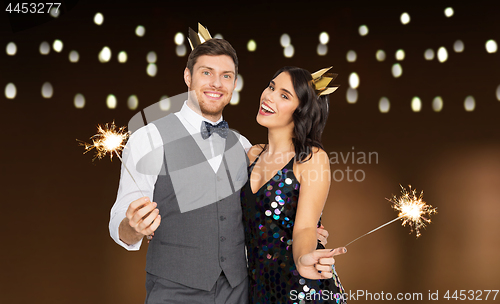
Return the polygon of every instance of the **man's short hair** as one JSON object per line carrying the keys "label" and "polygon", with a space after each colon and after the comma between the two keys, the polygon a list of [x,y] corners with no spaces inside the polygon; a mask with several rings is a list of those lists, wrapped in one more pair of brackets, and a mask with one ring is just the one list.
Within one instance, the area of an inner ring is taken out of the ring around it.
{"label": "man's short hair", "polygon": [[213,56],[224,55],[231,57],[234,63],[235,67],[235,80],[238,73],[238,60],[236,52],[229,42],[223,39],[212,38],[197,46],[189,55],[186,68],[187,66],[192,76],[193,72],[193,68],[197,61],[198,57],[205,55]]}

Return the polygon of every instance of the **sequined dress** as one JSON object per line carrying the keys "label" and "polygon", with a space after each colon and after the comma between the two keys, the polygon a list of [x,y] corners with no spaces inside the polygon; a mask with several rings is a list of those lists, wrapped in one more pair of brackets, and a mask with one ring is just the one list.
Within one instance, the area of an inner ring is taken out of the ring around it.
{"label": "sequined dress", "polygon": [[241,199],[246,242],[250,285],[249,290],[250,304],[313,303],[346,303],[343,299],[344,290],[334,269],[332,279],[322,280],[312,280],[301,277],[296,269],[292,254],[292,235],[297,207],[300,185],[293,173],[294,158],[254,194],[250,186],[250,176],[259,155],[248,169],[249,180],[241,190]]}

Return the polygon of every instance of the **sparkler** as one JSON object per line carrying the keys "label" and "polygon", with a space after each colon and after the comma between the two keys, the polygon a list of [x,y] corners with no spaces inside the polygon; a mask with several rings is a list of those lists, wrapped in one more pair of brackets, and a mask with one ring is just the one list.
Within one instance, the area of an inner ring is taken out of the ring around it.
{"label": "sparkler", "polygon": [[125,146],[127,140],[130,135],[125,126],[118,128],[117,127],[113,121],[111,124],[106,123],[104,126],[97,125],[98,133],[94,135],[90,138],[92,140],[92,144],[80,141],[80,145],[84,146],[86,151],[85,150],[84,154],[94,149],[97,151],[93,159],[94,161],[96,158],[101,159],[109,154],[111,161],[114,153],[118,157],[136,185],[141,193],[143,197],[145,196],[127,167],[119,153],[122,151]]}
{"label": "sparkler", "polygon": [[399,212],[398,217],[380,226],[357,238],[343,247],[346,247],[365,236],[370,234],[402,218],[402,226],[410,225],[411,232],[415,231],[417,238],[421,236],[420,229],[425,228],[427,224],[431,223],[430,218],[425,217],[437,213],[436,209],[430,205],[426,204],[423,200],[423,190],[417,197],[416,188],[412,190],[410,185],[408,192],[404,187],[400,185],[402,194],[399,198],[393,194],[393,199],[387,199],[392,203],[391,207]]}

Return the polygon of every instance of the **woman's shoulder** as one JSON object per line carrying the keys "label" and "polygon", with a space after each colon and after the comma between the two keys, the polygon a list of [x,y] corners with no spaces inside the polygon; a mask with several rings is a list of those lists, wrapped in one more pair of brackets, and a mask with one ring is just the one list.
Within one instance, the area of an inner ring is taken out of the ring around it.
{"label": "woman's shoulder", "polygon": [[253,163],[255,160],[262,152],[265,148],[266,145],[264,144],[258,144],[254,145],[248,150],[247,155],[249,159],[250,163]]}
{"label": "woman's shoulder", "polygon": [[322,168],[327,165],[328,165],[329,168],[329,158],[327,152],[321,148],[317,147],[313,147],[311,152],[312,152],[307,158],[306,156],[306,160],[302,162],[297,162],[298,167],[300,171],[309,170],[314,170],[320,168]]}

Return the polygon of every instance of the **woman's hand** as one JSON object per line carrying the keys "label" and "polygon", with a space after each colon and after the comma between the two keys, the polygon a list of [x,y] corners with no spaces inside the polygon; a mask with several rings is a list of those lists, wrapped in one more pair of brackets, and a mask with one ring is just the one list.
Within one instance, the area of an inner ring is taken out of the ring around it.
{"label": "woman's hand", "polygon": [[323,246],[324,247],[326,247],[327,241],[329,234],[327,230],[323,228],[325,227],[321,224],[322,225],[318,228],[317,229],[317,238]]}
{"label": "woman's hand", "polygon": [[332,278],[332,267],[335,262],[334,256],[346,253],[347,249],[343,247],[332,249],[319,249],[312,252],[299,257],[296,267],[300,275],[305,278],[312,279],[327,279]]}

